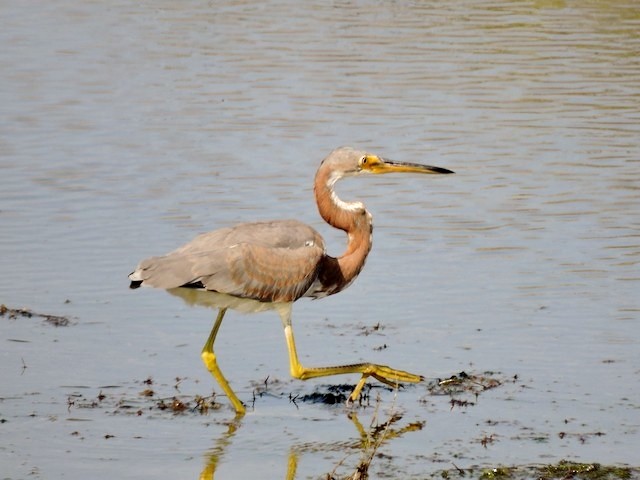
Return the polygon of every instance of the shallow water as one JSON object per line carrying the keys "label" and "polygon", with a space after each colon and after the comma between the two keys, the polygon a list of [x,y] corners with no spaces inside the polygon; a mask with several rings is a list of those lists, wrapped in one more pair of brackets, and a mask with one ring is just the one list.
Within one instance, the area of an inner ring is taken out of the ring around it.
{"label": "shallow water", "polygon": [[[298,454],[297,478],[314,478],[329,473],[349,454],[340,471],[345,475],[360,457],[359,434],[345,408],[289,403],[288,394],[306,394],[328,381],[291,382],[280,322],[274,312],[251,316],[228,315],[215,348],[222,368],[243,401],[249,402],[268,376],[275,394],[258,397],[246,417],[228,433],[233,414],[227,403],[205,415],[119,414],[117,398],[133,401],[151,375],[161,396],[208,394],[216,387],[198,357],[213,318],[211,310],[189,308],[163,291],[128,291],[126,276],[141,258],[171,250],[200,232],[246,220],[293,217],[319,228],[335,255],[343,248],[344,237],[321,222],[312,201],[311,182],[318,162],[336,146],[351,144],[393,159],[428,163],[456,170],[456,175],[439,178],[392,177],[346,180],[337,188],[342,198],[363,200],[374,216],[374,247],[362,275],[348,291],[318,302],[302,301],[293,308],[300,360],[311,365],[366,359],[437,378],[463,371],[498,371],[501,379],[519,378],[480,396],[476,405],[451,409],[447,398],[430,396],[424,385],[382,394],[381,412],[401,411],[403,425],[425,420],[422,430],[406,432],[381,446],[371,477],[421,478],[443,468],[556,462],[561,458],[636,465],[639,434],[640,316],[640,9],[635,2],[469,2],[364,2],[312,3],[303,8],[292,2],[197,2],[17,3],[0,8],[0,221],[0,303],[73,318],[72,326],[55,328],[38,318],[0,319],[0,461],[4,478],[120,477],[193,478],[215,462],[218,478],[285,478],[292,451]],[[369,426],[375,407],[357,410],[362,425]],[[97,399],[101,391],[109,397],[92,409],[79,400]],[[384,328],[367,336],[362,331],[379,323]]]}

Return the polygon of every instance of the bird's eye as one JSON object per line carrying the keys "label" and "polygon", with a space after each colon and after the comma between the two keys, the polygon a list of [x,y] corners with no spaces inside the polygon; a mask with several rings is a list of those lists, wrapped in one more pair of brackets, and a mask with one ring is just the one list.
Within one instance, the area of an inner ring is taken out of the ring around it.
{"label": "bird's eye", "polygon": [[365,165],[367,162],[367,158],[368,157],[364,156],[361,158],[361,162],[359,162],[363,165]]}

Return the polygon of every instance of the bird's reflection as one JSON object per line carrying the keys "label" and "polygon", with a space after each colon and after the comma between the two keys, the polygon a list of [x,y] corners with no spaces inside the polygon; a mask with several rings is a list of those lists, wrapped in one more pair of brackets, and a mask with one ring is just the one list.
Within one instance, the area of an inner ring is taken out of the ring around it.
{"label": "bird's reflection", "polygon": [[216,468],[221,458],[230,444],[235,433],[240,428],[243,415],[238,415],[230,422],[229,422],[227,430],[216,440],[214,447],[207,452],[206,457],[206,464],[200,475],[200,480],[213,480]]}
{"label": "bird's reflection", "polygon": [[[347,478],[367,478],[367,472],[377,450],[381,446],[401,437],[408,432],[421,430],[425,422],[418,421],[399,425],[403,415],[399,413],[393,413],[381,423],[377,422],[375,415],[368,429],[363,426],[355,412],[349,412],[347,416],[355,428],[358,437],[341,442],[319,442],[295,443],[290,448],[287,461],[286,480],[293,480],[297,478],[299,459],[307,453],[332,452],[342,452],[348,455],[359,453],[361,458],[354,468],[354,474]],[[243,415],[238,415],[229,424],[227,429],[215,442],[215,446],[204,455],[206,463],[200,475],[200,480],[214,480],[216,469],[227,450],[232,447],[233,438],[241,427],[243,420]],[[328,470],[335,470],[335,466],[328,465]],[[334,478],[332,473],[326,478]]]}

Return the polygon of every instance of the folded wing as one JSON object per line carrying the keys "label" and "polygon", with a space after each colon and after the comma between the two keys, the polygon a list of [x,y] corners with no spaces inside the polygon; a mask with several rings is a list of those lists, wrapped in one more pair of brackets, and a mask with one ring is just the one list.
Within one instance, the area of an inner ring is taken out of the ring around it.
{"label": "folded wing", "polygon": [[316,279],[320,262],[325,253],[324,244],[319,234],[312,228],[300,222],[290,221],[247,223],[200,235],[190,242],[166,255],[143,260],[129,277],[132,289],[142,285],[166,289],[181,287],[204,289],[265,302],[289,302],[300,298],[310,287]]}

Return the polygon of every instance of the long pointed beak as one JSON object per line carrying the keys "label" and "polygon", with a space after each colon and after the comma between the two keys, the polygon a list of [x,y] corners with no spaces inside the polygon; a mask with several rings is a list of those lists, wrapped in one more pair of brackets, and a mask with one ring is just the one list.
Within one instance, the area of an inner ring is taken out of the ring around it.
{"label": "long pointed beak", "polygon": [[362,167],[375,174],[396,173],[409,173],[432,174],[453,174],[454,172],[445,168],[440,167],[407,162],[397,162],[380,158],[373,155],[368,155],[367,158],[368,162]]}

